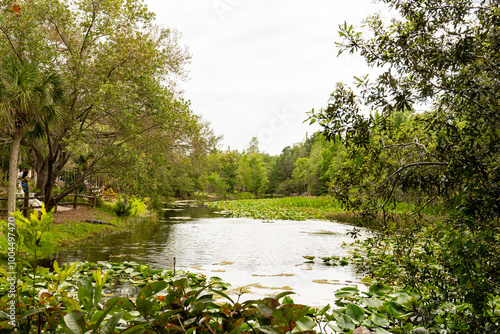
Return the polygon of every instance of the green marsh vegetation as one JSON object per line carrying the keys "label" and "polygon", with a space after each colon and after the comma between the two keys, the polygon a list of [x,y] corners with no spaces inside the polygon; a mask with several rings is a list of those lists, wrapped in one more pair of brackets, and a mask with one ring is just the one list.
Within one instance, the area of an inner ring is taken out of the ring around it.
{"label": "green marsh vegetation", "polygon": [[[270,220],[276,219],[289,220],[298,220],[317,219],[335,221],[368,227],[380,228],[376,220],[369,216],[366,217],[359,213],[346,211],[340,202],[331,196],[311,197],[306,197],[298,196],[296,197],[273,198],[263,199],[253,199],[222,201],[207,202],[206,205],[212,208],[217,208],[228,212],[232,217],[243,217]],[[399,229],[407,225],[404,217],[420,208],[407,203],[400,202],[390,207],[389,225],[393,228]],[[426,216],[438,219],[444,214],[442,208],[436,207],[428,207],[420,213]]]}

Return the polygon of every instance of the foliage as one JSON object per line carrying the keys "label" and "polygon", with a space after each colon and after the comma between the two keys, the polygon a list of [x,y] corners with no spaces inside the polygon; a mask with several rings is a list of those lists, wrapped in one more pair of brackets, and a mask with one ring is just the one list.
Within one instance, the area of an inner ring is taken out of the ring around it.
{"label": "foliage", "polygon": [[305,197],[289,197],[287,198],[263,199],[252,199],[229,201],[219,201],[205,203],[210,207],[215,207],[231,211],[231,215],[237,217],[249,217],[257,219],[274,219],[295,220],[318,219],[325,219],[329,213],[336,212],[340,212],[341,208],[332,198],[326,197],[311,198]]}
{"label": "foliage", "polygon": [[[497,159],[500,155],[498,94],[500,87],[498,72],[500,57],[499,50],[499,1],[460,0],[451,2],[385,0],[387,4],[400,15],[386,25],[377,14],[363,22],[373,33],[367,38],[347,23],[340,28],[340,52],[359,53],[369,65],[380,68],[381,74],[371,81],[368,76],[356,78],[356,89],[340,83],[332,95],[327,108],[310,114],[310,122],[318,122],[329,139],[340,140],[346,148],[344,163],[337,171],[336,195],[348,210],[361,210],[374,216],[380,213],[385,218],[387,208],[398,198],[409,198],[424,208],[432,202],[449,209],[446,223],[431,223],[422,221],[417,209],[408,223],[415,227],[398,233],[388,246],[398,261],[397,272],[402,271],[404,284],[421,293],[424,308],[451,304],[464,310],[453,320],[469,319],[475,326],[453,325],[453,332],[484,333],[499,325],[494,312],[500,285],[500,264],[498,231],[500,179]],[[436,319],[430,312],[426,324],[433,326]],[[414,109],[422,107],[429,111],[412,115]],[[424,225],[429,225],[428,229],[420,229]],[[385,227],[386,218],[380,224]]]}
{"label": "foliage", "polygon": [[[62,119],[58,124],[45,124],[45,138],[24,143],[29,149],[33,167],[39,177],[37,186],[45,197],[49,209],[92,174],[102,172],[118,181],[123,189],[131,195],[148,196],[154,201],[183,190],[184,180],[175,183],[177,177],[187,177],[189,181],[201,179],[204,155],[218,140],[199,116],[194,115],[176,87],[174,81],[185,78],[184,67],[191,56],[177,43],[178,34],[173,30],[154,25],[154,16],[140,0],[85,1],[35,0],[24,0],[17,3],[20,9],[19,14],[12,11],[9,1],[1,1],[3,8],[7,8],[0,18],[0,54],[4,57],[26,58],[29,62],[39,64],[41,68],[56,71],[68,88],[59,103]],[[75,162],[79,178],[54,198],[51,190],[57,177],[70,160]],[[173,174],[160,169],[174,170]],[[179,189],[170,187],[174,182]]]}
{"label": "foliage", "polygon": [[25,136],[30,139],[40,138],[47,134],[46,126],[60,120],[61,116],[55,104],[62,98],[62,85],[58,73],[51,71],[44,71],[43,67],[30,60],[19,56],[6,56],[1,59],[0,74],[0,126],[3,130],[3,136],[7,137],[10,144],[9,171],[8,212],[13,213],[16,208],[16,195],[18,160],[21,142]]}
{"label": "foliage", "polygon": [[227,185],[218,173],[218,172],[214,171],[206,178],[207,184],[207,190],[210,192],[218,194],[225,194],[227,189]]}
{"label": "foliage", "polygon": [[[337,297],[343,297],[347,300],[336,304],[345,307],[345,302],[351,302],[363,307],[371,307],[383,313],[390,323],[390,333],[406,333],[409,329],[421,327],[432,333],[474,333],[495,332],[500,329],[500,293],[490,293],[485,300],[477,301],[476,292],[470,287],[478,278],[487,279],[488,273],[482,272],[479,266],[470,267],[469,277],[464,279],[461,252],[467,252],[471,263],[476,260],[471,253],[480,254],[482,245],[475,243],[472,236],[462,234],[460,242],[457,241],[457,230],[452,226],[438,226],[426,227],[417,231],[405,232],[413,234],[412,238],[405,234],[394,237],[381,235],[356,243],[352,247],[352,260],[367,276],[364,281],[371,284],[370,293],[377,289],[375,297],[385,303],[390,301],[390,306],[399,312],[394,312],[387,306],[383,307],[380,301],[366,301],[366,295],[353,290],[344,294],[336,294]],[[403,248],[399,239],[404,239],[407,246]],[[479,302],[485,303],[479,310],[476,305]],[[406,295],[401,304],[401,292]],[[402,305],[393,304],[394,300]],[[368,327],[370,323],[363,323]]]}
{"label": "foliage", "polygon": [[[61,267],[56,261],[53,265],[53,272],[46,268],[30,267],[18,262],[16,280],[16,314],[21,315],[16,320],[16,331],[23,333],[47,333],[52,332],[77,333],[112,333],[116,330],[123,332],[190,333],[195,331],[205,333],[236,333],[252,331],[264,332],[290,332],[295,328],[311,333],[316,324],[308,315],[313,312],[308,306],[292,304],[289,298],[282,304],[279,300],[291,293],[286,291],[274,297],[243,302],[234,301],[223,292],[228,286],[215,276],[208,281],[204,276],[158,269],[152,269],[148,266],[135,263],[107,263],[103,264],[83,263],[66,264]],[[16,213],[17,232],[15,238],[19,246],[16,259],[21,259],[19,251],[25,250],[32,254],[51,252],[55,243],[48,241],[47,227],[51,220],[51,215],[43,211],[40,221],[35,213],[29,221]],[[141,287],[136,296],[118,297],[105,297],[109,282],[114,277],[124,282],[128,280]],[[3,284],[0,292],[0,304],[5,310],[11,298],[8,293],[11,284]],[[12,328],[8,314],[2,311],[0,315],[0,332],[10,332]],[[8,233],[1,235],[1,245],[6,247]],[[7,282],[7,271],[1,269],[3,283]],[[224,303],[216,303],[215,296],[224,297]],[[9,250],[2,248],[2,255],[6,255]],[[6,259],[2,257],[2,265],[8,265]]]}
{"label": "foliage", "polygon": [[255,196],[263,194],[266,190],[269,182],[268,175],[268,171],[265,163],[262,157],[259,153],[251,153],[243,155],[241,158],[238,169],[238,173],[241,183],[248,191],[253,193]]}
{"label": "foliage", "polygon": [[[356,225],[379,227],[369,219],[364,219],[361,215],[354,213],[344,212],[341,203],[333,197],[329,196],[313,197],[298,197],[271,198],[261,199],[253,199],[207,202],[206,205],[213,208],[218,208],[230,211],[232,216],[237,217],[248,217],[258,219],[276,219],[295,220],[318,219],[347,222]],[[406,203],[399,203],[391,209],[391,226],[397,227],[404,223],[405,218],[409,212],[415,211],[416,207]],[[439,208],[429,207],[423,210],[427,215],[433,216],[440,212]]]}
{"label": "foliage", "polygon": [[125,201],[122,199],[114,203],[112,209],[115,214],[119,217],[129,217],[127,216],[137,217],[144,213],[147,207],[147,205],[139,198],[133,198],[135,199]]}

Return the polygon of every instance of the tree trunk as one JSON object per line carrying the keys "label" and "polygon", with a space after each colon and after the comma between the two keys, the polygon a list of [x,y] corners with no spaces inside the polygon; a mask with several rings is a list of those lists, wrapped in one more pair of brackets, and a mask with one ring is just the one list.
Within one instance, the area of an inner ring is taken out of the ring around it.
{"label": "tree trunk", "polygon": [[39,191],[39,194],[43,195],[45,190],[45,186],[47,178],[47,174],[48,174],[46,161],[43,156],[41,150],[40,145],[31,143],[30,148],[30,153],[32,164],[33,170],[36,171],[37,177],[36,183],[36,187]]}
{"label": "tree trunk", "polygon": [[8,216],[10,217],[12,213],[16,211],[16,195],[17,191],[18,159],[20,147],[22,136],[22,128],[16,128],[10,150],[9,173],[8,201],[7,210],[8,208]]}

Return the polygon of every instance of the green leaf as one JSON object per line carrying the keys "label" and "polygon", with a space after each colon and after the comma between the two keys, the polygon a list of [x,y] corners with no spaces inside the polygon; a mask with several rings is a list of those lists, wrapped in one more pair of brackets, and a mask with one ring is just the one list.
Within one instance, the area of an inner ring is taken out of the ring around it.
{"label": "green leaf", "polygon": [[107,301],[105,305],[106,309],[114,310],[126,308],[132,308],[134,307],[131,301],[128,299],[124,297],[112,297]]}
{"label": "green leaf", "polygon": [[383,305],[383,302],[380,300],[376,298],[363,298],[359,301],[363,304],[368,307],[376,309]]}
{"label": "green leaf", "polygon": [[54,260],[53,265],[55,271],[59,276],[61,273],[61,271],[56,260]]}
{"label": "green leaf", "polygon": [[139,325],[135,325],[119,333],[122,334],[139,334],[144,333],[148,324],[137,324]]}
{"label": "green leaf", "polygon": [[360,322],[364,319],[364,317],[365,311],[356,305],[351,303],[352,304],[348,304],[346,308],[346,314],[353,319],[359,323]]}
{"label": "green leaf", "polygon": [[295,292],[291,291],[286,291],[282,292],[275,296],[275,299],[279,301],[281,298],[292,294],[296,294]]}
{"label": "green leaf", "polygon": [[150,283],[140,291],[143,292],[146,297],[148,297],[161,291],[167,286],[167,282],[163,281],[156,281],[154,282]]}
{"label": "green leaf", "polygon": [[398,303],[394,301],[389,301],[385,306],[387,313],[396,318],[399,318],[404,311],[404,308]]}
{"label": "green leaf", "polygon": [[393,291],[393,289],[391,286],[378,283],[370,286],[369,291],[371,293],[381,295],[385,295]]}
{"label": "green leaf", "polygon": [[345,314],[342,314],[336,321],[337,325],[341,328],[343,329],[354,330],[356,327],[354,323],[352,318]]}
{"label": "green leaf", "polygon": [[268,326],[263,326],[261,327],[257,327],[256,330],[258,330],[260,332],[267,334],[283,334],[282,332],[272,327]]}
{"label": "green leaf", "polygon": [[382,328],[376,328],[375,330],[376,334],[393,334],[388,331]]}
{"label": "green leaf", "polygon": [[37,309],[33,309],[29,310],[22,314],[22,316],[21,316],[23,319],[31,315],[39,313],[45,310],[44,308],[35,308]]}
{"label": "green leaf", "polygon": [[296,323],[298,327],[301,331],[312,331],[316,326],[316,324],[313,320],[308,317],[303,317],[303,318],[297,321]]}
{"label": "green leaf", "polygon": [[144,315],[150,313],[151,313],[153,305],[153,304],[154,303],[144,296],[144,294],[139,294],[137,297],[136,301],[136,305],[139,312]]}
{"label": "green leaf", "polygon": [[[112,310],[114,305],[120,300],[116,299],[111,303],[107,305],[107,306],[98,319],[97,318],[95,325],[94,323],[92,334],[97,333],[98,330],[100,325],[107,315]],[[120,317],[121,319],[121,314]]]}
{"label": "green leaf", "polygon": [[380,313],[375,313],[370,316],[370,320],[376,325],[378,326],[385,327],[389,326],[390,324],[386,316]]}
{"label": "green leaf", "polygon": [[219,290],[209,290],[212,292],[218,294],[227,299],[233,304],[234,304],[234,302],[228,295],[223,292]]}
{"label": "green leaf", "polygon": [[339,289],[335,294],[335,295],[337,298],[341,298],[347,296],[353,296],[358,294],[358,289],[354,287],[346,287]]}
{"label": "green leaf", "polygon": [[64,317],[64,321],[65,323],[71,331],[75,334],[82,334],[86,332],[86,323],[83,315],[82,312],[78,311],[73,311],[65,316]]}
{"label": "green leaf", "polygon": [[280,304],[276,299],[272,298],[264,298],[257,306],[258,309],[260,313],[267,317],[271,317],[273,314],[273,310],[277,308]]}
{"label": "green leaf", "polygon": [[123,314],[123,312],[120,312],[115,314],[108,320],[107,321],[102,330],[102,334],[112,334],[117,324],[121,318]]}

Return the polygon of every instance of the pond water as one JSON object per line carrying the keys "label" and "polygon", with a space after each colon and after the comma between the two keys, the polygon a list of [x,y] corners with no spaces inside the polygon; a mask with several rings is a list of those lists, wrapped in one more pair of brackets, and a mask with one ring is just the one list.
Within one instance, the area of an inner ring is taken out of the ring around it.
{"label": "pond water", "polygon": [[[360,282],[361,276],[350,266],[326,266],[319,257],[334,256],[342,257],[348,255],[347,250],[341,247],[343,243],[350,243],[354,240],[346,233],[354,228],[348,225],[325,221],[266,221],[243,218],[229,218],[206,207],[192,207],[186,202],[176,210],[163,211],[160,222],[154,223],[143,221],[133,225],[129,231],[118,235],[105,236],[99,239],[59,253],[56,257],[58,262],[79,261],[133,261],[143,264],[149,264],[154,268],[173,268],[174,258],[176,263],[176,269],[202,273],[209,277],[216,276],[233,285],[230,292],[234,295],[243,290],[242,299],[259,298],[276,294],[285,290],[292,290],[298,294],[291,296],[295,302],[318,306],[334,303],[334,292],[343,286],[356,286],[365,288]],[[307,261],[303,256],[316,256],[314,262]]]}

